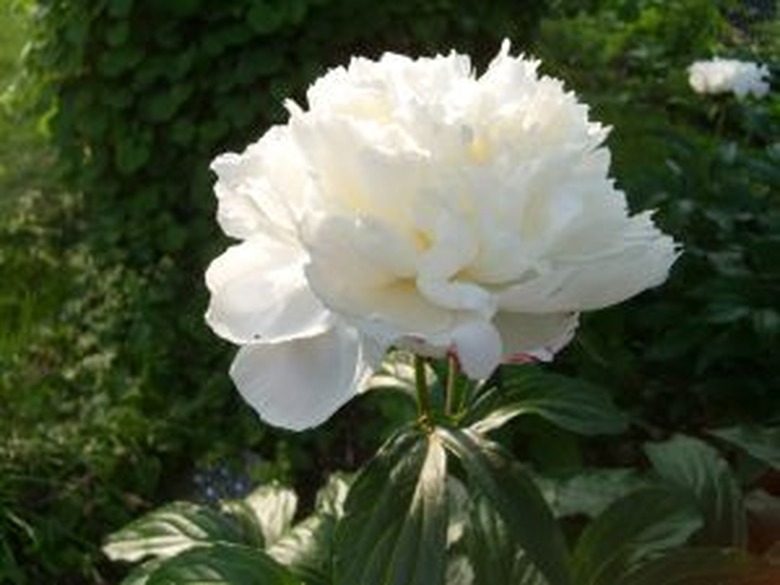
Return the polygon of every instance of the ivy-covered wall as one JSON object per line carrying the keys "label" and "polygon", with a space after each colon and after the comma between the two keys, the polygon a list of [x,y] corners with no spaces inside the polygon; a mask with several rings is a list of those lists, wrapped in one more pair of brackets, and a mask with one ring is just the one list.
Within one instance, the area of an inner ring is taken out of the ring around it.
{"label": "ivy-covered wall", "polygon": [[171,254],[182,267],[197,273],[201,258],[190,253],[211,238],[213,205],[207,164],[214,155],[229,148],[239,148],[259,136],[268,125],[284,119],[281,103],[286,96],[301,96],[306,86],[327,68],[346,62],[351,54],[377,56],[387,49],[417,54],[458,49],[470,52],[483,63],[506,35],[522,46],[533,30],[545,2],[539,0],[479,2],[464,0],[395,0],[391,3],[357,0],[39,0],[38,40],[27,62],[45,83],[46,95],[57,108],[50,125],[71,177],[86,195],[93,235],[123,258],[144,264]]}

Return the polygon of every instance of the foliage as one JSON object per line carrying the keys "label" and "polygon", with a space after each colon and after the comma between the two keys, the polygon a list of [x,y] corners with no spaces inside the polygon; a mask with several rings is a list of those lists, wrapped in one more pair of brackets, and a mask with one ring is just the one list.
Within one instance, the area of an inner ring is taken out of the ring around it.
{"label": "foliage", "polygon": [[[242,535],[241,545],[217,535],[205,545],[176,554],[158,580],[242,577],[241,566],[285,580],[289,567],[297,580],[325,584],[332,558],[328,546],[306,548],[312,534],[349,549],[357,537],[335,529],[342,512],[310,503],[330,469],[357,467],[410,411],[410,401],[385,393],[368,394],[318,433],[295,438],[258,427],[225,381],[229,348],[218,345],[200,324],[206,297],[199,276],[217,247],[207,163],[216,152],[239,147],[283,115],[282,97],[300,99],[312,77],[356,53],[374,55],[389,48],[413,53],[459,48],[484,62],[504,35],[526,39],[545,3],[433,0],[367,4],[358,0],[248,1],[41,0],[14,4],[31,8],[36,20],[24,75],[2,101],[0,157],[0,400],[4,434],[0,452],[0,582],[111,582],[115,571],[96,559],[98,537],[162,502],[185,496],[211,501],[236,495],[211,483],[194,495],[193,470],[216,469],[225,458],[244,474],[246,450],[259,460],[247,474],[253,484],[280,478],[296,486],[306,517],[271,546],[260,521],[246,511],[254,496],[223,505],[218,515]],[[387,448],[355,485],[379,485],[394,503],[422,502],[412,488],[426,488],[434,518],[440,518],[442,497],[448,504],[447,583],[543,583],[522,544],[530,541],[492,470],[502,469],[522,494],[539,488],[563,532],[576,579],[622,585],[647,585],[684,573],[674,584],[773,583],[758,557],[776,541],[776,478],[766,466],[777,468],[778,360],[778,101],[775,92],[767,102],[711,101],[691,94],[684,69],[693,60],[717,53],[769,61],[777,77],[778,20],[738,20],[733,2],[638,0],[552,1],[533,51],[593,105],[595,118],[611,124],[614,173],[636,207],[658,207],[658,219],[683,243],[684,253],[667,286],[621,307],[588,316],[557,369],[578,378],[562,378],[534,369],[519,369],[454,420],[441,418],[433,435],[415,434],[415,465],[401,464]],[[396,552],[412,562],[421,528],[399,513],[381,527]],[[67,192],[54,177],[54,156],[31,120],[19,117],[21,107],[43,113],[69,179]],[[533,555],[552,558],[562,553],[557,530],[544,520],[547,531]],[[157,557],[133,572],[127,583],[150,583],[149,576],[169,560]],[[447,436],[446,495],[441,495],[440,450],[431,443]],[[622,520],[639,506],[648,510],[626,534]],[[359,561],[341,553],[338,571],[360,571]],[[716,545],[743,544],[743,523],[747,523],[750,552]],[[549,520],[537,497],[527,496],[531,512]],[[433,407],[443,408],[443,386],[432,387]],[[369,496],[355,488],[351,516]],[[681,429],[700,439],[673,437]],[[254,553],[261,535],[266,555]],[[385,556],[375,566],[392,569]],[[700,437],[723,449],[716,454]]]}
{"label": "foliage", "polygon": [[[663,290],[586,317],[578,335],[575,351],[568,354],[569,368],[620,393],[619,400],[640,412],[645,425],[664,429],[695,428],[748,420],[771,420],[780,414],[780,401],[775,390],[780,382],[777,336],[780,326],[776,264],[780,215],[777,138],[780,133],[780,103],[774,93],[763,101],[706,98],[691,92],[684,70],[695,59],[707,58],[715,50],[749,58],[753,45],[738,42],[741,34],[726,19],[734,12],[718,11],[716,2],[660,3],[650,0],[638,2],[601,2],[599,11],[543,22],[539,45],[550,59],[548,66],[591,95],[599,118],[614,126],[610,141],[614,159],[613,172],[635,208],[656,208],[658,222],[682,244],[682,255]],[[772,56],[771,44],[761,46],[763,55]],[[615,23],[604,31],[599,28],[604,21]],[[603,88],[621,88],[606,95]]]}
{"label": "foliage", "polygon": [[[108,538],[103,549],[111,558],[132,561],[148,559],[122,583],[184,583],[207,575],[217,583],[236,585],[255,582],[260,574],[271,583],[373,585],[383,583],[440,585],[495,582],[525,585],[625,585],[648,582],[662,574],[665,583],[693,584],[703,582],[770,584],[779,569],[769,560],[746,551],[746,511],[741,493],[719,452],[699,439],[683,436],[644,445],[652,468],[630,491],[614,497],[579,530],[565,534],[544,495],[535,476],[485,433],[496,426],[481,424],[511,403],[513,412],[534,412],[540,415],[579,404],[578,392],[561,392],[550,409],[535,407],[533,391],[486,408],[484,394],[500,383],[522,386],[528,379],[529,366],[503,367],[503,379],[468,388],[468,398],[457,412],[447,409],[448,399],[437,410],[423,405],[420,418],[397,431],[349,484],[336,475],[323,490],[339,496],[337,505],[324,506],[322,494],[309,517],[293,526],[296,500],[294,493],[276,484],[264,485],[243,501],[222,503],[220,512],[179,502],[147,514]],[[604,420],[622,418],[609,401],[601,398],[590,409],[570,410],[571,416],[562,423],[581,429],[595,411]],[[305,530],[308,538],[285,537]],[[279,542],[286,543],[280,556]]]}

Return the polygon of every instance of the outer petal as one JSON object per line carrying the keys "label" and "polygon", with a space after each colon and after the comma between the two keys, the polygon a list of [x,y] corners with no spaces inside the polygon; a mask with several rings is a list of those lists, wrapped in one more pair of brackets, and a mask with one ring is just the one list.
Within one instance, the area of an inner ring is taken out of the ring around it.
{"label": "outer petal", "polygon": [[483,379],[488,377],[501,362],[502,352],[502,341],[497,330],[492,324],[482,321],[475,320],[459,325],[453,332],[453,344],[461,367],[466,375],[473,379]]}
{"label": "outer petal", "polygon": [[317,335],[329,327],[331,316],[309,289],[303,273],[303,263],[307,259],[303,250],[283,241],[278,241],[259,234],[252,239],[230,248],[212,262],[206,273],[206,282],[212,296],[206,315],[207,322],[217,334],[234,343],[276,342]]}
{"label": "outer petal", "polygon": [[241,347],[231,367],[230,374],[244,400],[269,424],[298,431],[313,427],[322,423],[358,392],[369,371],[363,361],[359,336],[354,329],[336,326],[317,336],[275,344],[259,344]]}
{"label": "outer petal", "polygon": [[572,339],[578,324],[578,314],[568,312],[544,314],[516,313],[499,312],[494,319],[493,323],[500,333],[503,344],[504,358],[510,361],[531,357],[545,361],[549,360]]}
{"label": "outer petal", "polygon": [[674,241],[654,227],[649,215],[645,213],[631,218],[630,223],[622,234],[616,234],[618,245],[592,254],[558,259],[554,267],[547,272],[523,283],[509,287],[499,293],[499,308],[507,311],[542,313],[553,312],[594,310],[618,303],[661,283],[666,279],[670,268],[679,254]]}
{"label": "outer petal", "polygon": [[240,239],[248,239],[260,231],[295,240],[297,213],[303,207],[301,203],[310,181],[305,162],[290,137],[289,128],[275,125],[258,142],[251,145],[241,154],[227,153],[219,156],[210,164],[218,179],[214,189],[218,199],[217,219],[225,234]]}

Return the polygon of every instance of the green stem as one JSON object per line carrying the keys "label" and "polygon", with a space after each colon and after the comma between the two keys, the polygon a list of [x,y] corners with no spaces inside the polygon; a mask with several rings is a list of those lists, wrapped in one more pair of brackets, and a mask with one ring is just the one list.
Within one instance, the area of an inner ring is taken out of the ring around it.
{"label": "green stem", "polygon": [[448,369],[445,393],[445,414],[448,416],[452,416],[455,410],[457,401],[457,383],[458,365],[457,358],[451,353],[448,357]]}
{"label": "green stem", "polygon": [[425,369],[425,360],[421,357],[415,354],[414,359],[415,381],[418,409],[421,421],[429,424],[430,420],[431,407]]}

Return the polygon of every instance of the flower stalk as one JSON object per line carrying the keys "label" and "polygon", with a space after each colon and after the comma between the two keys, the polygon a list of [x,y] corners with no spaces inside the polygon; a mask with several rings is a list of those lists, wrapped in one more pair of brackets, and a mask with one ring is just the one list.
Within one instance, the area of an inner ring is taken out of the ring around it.
{"label": "flower stalk", "polygon": [[448,368],[445,392],[445,412],[446,416],[450,417],[454,415],[456,410],[459,406],[457,381],[459,368],[457,357],[451,352],[448,356]]}
{"label": "flower stalk", "polygon": [[419,419],[423,425],[428,425],[431,421],[431,406],[425,368],[425,359],[415,354],[414,359],[415,381]]}

